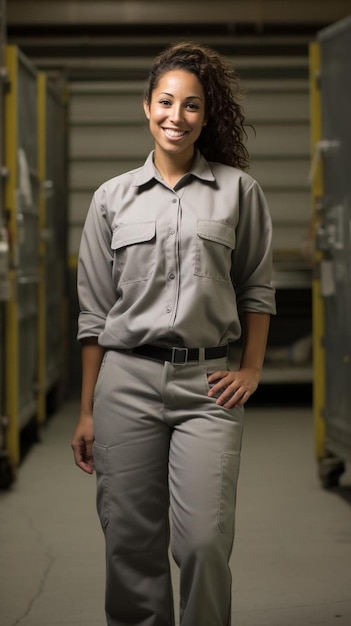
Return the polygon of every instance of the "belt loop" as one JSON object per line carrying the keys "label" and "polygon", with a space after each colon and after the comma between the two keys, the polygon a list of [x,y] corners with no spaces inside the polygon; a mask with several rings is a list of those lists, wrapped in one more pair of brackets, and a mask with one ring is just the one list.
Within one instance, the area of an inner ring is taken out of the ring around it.
{"label": "belt loop", "polygon": [[200,347],[199,350],[199,362],[204,362],[205,358],[205,348]]}

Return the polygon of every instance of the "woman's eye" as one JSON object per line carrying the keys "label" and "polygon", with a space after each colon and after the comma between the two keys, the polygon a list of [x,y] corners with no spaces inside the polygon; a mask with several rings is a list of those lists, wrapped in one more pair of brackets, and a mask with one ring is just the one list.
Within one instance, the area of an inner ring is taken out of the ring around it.
{"label": "woman's eye", "polygon": [[170,101],[166,100],[161,100],[160,103],[161,105],[168,106],[171,104]]}
{"label": "woman's eye", "polygon": [[190,110],[198,110],[198,108],[199,108],[197,104],[193,103],[188,103],[187,106]]}

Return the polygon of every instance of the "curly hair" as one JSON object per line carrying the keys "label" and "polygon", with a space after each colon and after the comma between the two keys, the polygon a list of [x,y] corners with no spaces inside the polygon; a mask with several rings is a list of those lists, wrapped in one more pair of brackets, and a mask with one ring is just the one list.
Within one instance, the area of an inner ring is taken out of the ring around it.
{"label": "curly hair", "polygon": [[251,126],[246,124],[244,112],[238,101],[244,96],[238,74],[228,61],[216,51],[206,46],[190,42],[181,42],[170,45],[155,58],[149,77],[149,81],[144,93],[144,100],[150,105],[153,92],[162,76],[167,72],[177,69],[181,69],[196,75],[202,85],[205,95],[205,106],[207,121],[195,145],[207,160],[214,161],[246,170],[249,164],[249,155],[244,143],[247,136],[245,126]]}

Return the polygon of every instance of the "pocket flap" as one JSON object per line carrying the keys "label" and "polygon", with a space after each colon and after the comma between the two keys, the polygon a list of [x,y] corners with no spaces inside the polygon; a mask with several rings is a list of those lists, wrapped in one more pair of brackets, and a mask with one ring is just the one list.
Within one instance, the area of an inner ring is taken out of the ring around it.
{"label": "pocket flap", "polygon": [[155,221],[151,221],[147,222],[125,224],[123,224],[117,227],[112,236],[111,249],[117,250],[123,247],[152,240],[155,236],[156,232],[156,225]]}
{"label": "pocket flap", "polygon": [[221,222],[210,220],[198,220],[197,225],[197,235],[202,238],[220,243],[232,249],[236,248],[235,247],[235,232],[233,228]]}

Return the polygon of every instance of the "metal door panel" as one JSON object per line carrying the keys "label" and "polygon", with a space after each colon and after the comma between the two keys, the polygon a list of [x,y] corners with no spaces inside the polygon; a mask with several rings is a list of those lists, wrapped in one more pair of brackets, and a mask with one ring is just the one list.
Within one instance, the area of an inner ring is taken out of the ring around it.
{"label": "metal door panel", "polygon": [[324,199],[322,222],[317,243],[323,254],[323,260],[321,264],[321,288],[325,306],[326,396],[325,416],[326,428],[326,449],[346,459],[351,458],[351,239],[351,189],[350,182],[351,148],[350,106],[351,96],[351,78],[350,69],[351,47],[351,17],[322,31],[319,36],[321,48],[321,78],[323,139],[320,145],[323,159]]}

